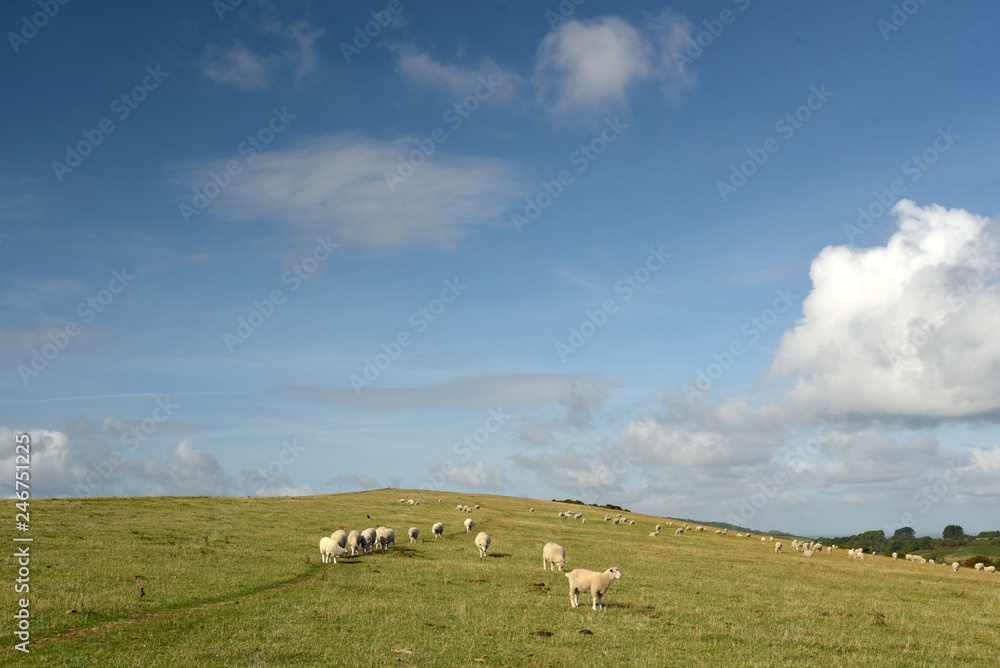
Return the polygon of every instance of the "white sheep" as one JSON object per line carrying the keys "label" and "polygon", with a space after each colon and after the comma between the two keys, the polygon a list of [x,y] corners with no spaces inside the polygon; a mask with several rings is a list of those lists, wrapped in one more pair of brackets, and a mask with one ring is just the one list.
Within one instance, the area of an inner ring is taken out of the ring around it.
{"label": "white sheep", "polygon": [[459,511],[464,511],[464,506],[460,504],[456,506],[456,510]]}
{"label": "white sheep", "polygon": [[470,518],[468,518],[464,521],[464,525],[466,529],[467,533],[471,531],[474,525],[474,521]]}
{"label": "white sheep", "polygon": [[485,558],[491,543],[491,538],[486,532],[480,532],[475,539],[475,543],[479,550],[481,558]]}
{"label": "white sheep", "polygon": [[662,525],[658,524],[655,527],[655,529],[658,533],[661,529],[661,526]]}
{"label": "white sheep", "polygon": [[579,606],[578,596],[579,592],[586,591],[591,592],[593,611],[603,608],[602,602],[603,596],[607,591],[613,581],[622,577],[618,567],[612,567],[603,573],[599,573],[583,569],[577,569],[565,574],[569,581],[571,605],[574,608]]}
{"label": "white sheep", "polygon": [[832,546],[827,546],[827,554],[832,554]]}
{"label": "white sheep", "polygon": [[549,542],[544,545],[543,550],[543,569],[550,568],[555,571],[557,567],[561,573],[567,561],[565,557],[565,551],[563,547],[553,542]]}
{"label": "white sheep", "polygon": [[581,524],[585,524],[586,522],[586,518],[582,518],[581,520]]}
{"label": "white sheep", "polygon": [[631,525],[635,525],[636,523],[636,521],[634,520],[630,520],[629,523]]}
{"label": "white sheep", "polygon": [[432,525],[432,535],[436,538],[441,538],[443,535],[444,526],[443,523],[439,522]]}
{"label": "white sheep", "polygon": [[408,535],[411,543],[416,543],[419,535],[419,529],[416,527],[410,527],[408,531]]}
{"label": "white sheep", "polygon": [[893,552],[892,555],[892,559],[896,560],[898,558],[898,554],[897,552]]}
{"label": "white sheep", "polygon": [[715,534],[720,535],[722,534],[722,531],[718,529],[715,532]]}
{"label": "white sheep", "polygon": [[992,566],[987,566],[983,569],[984,573],[992,573],[996,572],[996,567],[991,565]]}
{"label": "white sheep", "polygon": [[533,507],[529,509],[529,512],[532,513],[536,510]]}
{"label": "white sheep", "polygon": [[400,504],[404,504],[406,501],[407,500],[400,498],[397,503]]}
{"label": "white sheep", "polygon": [[414,505],[414,501],[413,499],[409,499],[407,502],[407,505]]}
{"label": "white sheep", "polygon": [[811,557],[814,555],[814,551],[810,549],[807,548],[803,550],[803,556],[807,557]]}
{"label": "white sheep", "polygon": [[611,515],[606,515],[604,521],[607,522],[611,521]]}
{"label": "white sheep", "polygon": [[660,532],[658,531],[648,533],[649,537],[654,537],[659,536]]}
{"label": "white sheep", "polygon": [[478,504],[477,504],[473,507],[477,510],[479,510],[481,506]]}
{"label": "white sheep", "polygon": [[782,544],[780,541],[776,541],[778,542],[775,542],[775,550],[774,548],[775,553],[780,553],[782,548]]}
{"label": "white sheep", "polygon": [[370,553],[374,551],[376,540],[376,530],[370,527],[361,532],[365,548],[363,552]]}
{"label": "white sheep", "polygon": [[762,536],[761,535],[761,540],[762,544],[766,544],[768,542],[766,537]]}
{"label": "white sheep", "polygon": [[350,552],[351,556],[357,555],[360,547],[362,546],[360,532],[353,530],[347,535],[347,543],[350,547]]}
{"label": "white sheep", "polygon": [[336,558],[339,556],[344,556],[348,553],[332,539],[328,537],[322,537],[319,543],[322,563],[330,563],[331,561],[336,564]]}
{"label": "white sheep", "polygon": [[957,572],[959,570],[960,566],[959,562],[955,561],[951,565],[953,572]]}
{"label": "white sheep", "polygon": [[346,548],[347,542],[347,533],[343,530],[338,530],[331,534],[331,539],[335,542],[342,548]]}
{"label": "white sheep", "polygon": [[682,535],[684,532],[684,527],[680,527],[675,531],[675,535]]}
{"label": "white sheep", "polygon": [[981,571],[984,569],[985,565],[981,562],[977,562],[974,566],[975,570],[977,571]]}
{"label": "white sheep", "polygon": [[395,547],[395,535],[394,530],[384,527],[379,527],[376,531],[376,544],[384,551],[386,551],[389,544]]}

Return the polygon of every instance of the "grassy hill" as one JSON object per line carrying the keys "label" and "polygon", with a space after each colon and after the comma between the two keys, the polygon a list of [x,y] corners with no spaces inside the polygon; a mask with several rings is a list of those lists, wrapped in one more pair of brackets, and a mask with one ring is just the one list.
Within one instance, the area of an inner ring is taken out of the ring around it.
{"label": "grassy hill", "polygon": [[[15,651],[8,625],[0,662],[9,665],[102,666],[269,666],[273,665],[448,666],[878,665],[887,666],[994,665],[1000,650],[1000,626],[981,622],[1000,594],[1000,576],[871,556],[861,563],[840,552],[808,559],[796,552],[774,554],[772,542],[707,533],[647,535],[661,519],[628,512],[636,526],[614,526],[602,521],[606,511],[567,504],[497,496],[381,490],[361,493],[295,498],[160,498],[37,500],[31,501],[31,655]],[[602,612],[591,611],[589,595],[581,595],[581,608],[571,609],[564,574],[541,570],[541,547],[550,539],[565,546],[570,568],[621,568],[624,577],[611,586]],[[321,565],[317,541],[337,528],[361,529],[382,524],[396,529],[396,549]],[[16,609],[15,560],[8,555],[0,600],[5,615]],[[457,503],[480,504],[472,534],[464,531]],[[490,556],[481,560],[472,540],[480,529],[493,536]],[[560,509],[585,513],[587,524],[556,517]],[[410,545],[405,536],[409,525],[421,528],[420,542]],[[443,520],[446,537],[433,540],[429,526]],[[421,499],[420,506],[397,505],[399,497]]]}

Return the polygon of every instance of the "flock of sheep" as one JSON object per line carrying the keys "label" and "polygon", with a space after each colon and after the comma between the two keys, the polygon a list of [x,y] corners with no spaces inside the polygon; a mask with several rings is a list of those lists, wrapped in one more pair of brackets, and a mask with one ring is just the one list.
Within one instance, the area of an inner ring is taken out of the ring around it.
{"label": "flock of sheep", "polygon": [[[336,558],[370,553],[377,549],[388,550],[389,546],[395,547],[395,530],[385,527],[369,528],[361,532],[353,530],[348,533],[343,530],[334,531],[329,537],[323,536],[319,542],[322,563],[337,563]],[[603,572],[595,572],[583,569],[577,569],[565,574],[569,582],[571,607],[579,607],[578,595],[582,592],[590,592],[592,600],[592,609],[598,610],[603,608],[602,599],[613,581],[622,577],[620,570],[615,566]],[[547,543],[543,548],[543,568],[562,571],[567,561],[564,548],[556,543]],[[481,558],[485,558],[492,542],[489,534],[480,531],[474,541]],[[445,524],[436,522],[431,527],[433,537],[442,538]],[[411,543],[418,542],[419,528],[411,526],[407,532]],[[467,533],[471,532],[474,525],[472,518],[466,518],[463,523]],[[585,522],[580,513],[560,513],[560,517],[571,517]],[[457,505],[456,511],[471,513],[473,508],[466,505]],[[400,499],[399,504],[419,505],[419,501]],[[473,509],[481,509],[477,503]],[[534,512],[534,508],[530,508],[529,512]]]}
{"label": "flock of sheep", "polygon": [[[370,553],[377,549],[387,550],[390,546],[395,547],[395,532],[387,526],[348,532],[337,530],[331,536],[320,538],[319,547],[323,563],[337,563],[336,558]],[[622,577],[620,570],[615,566],[603,572],[576,569],[565,574],[569,581],[571,608],[579,607],[578,596],[580,592],[590,592],[593,610],[603,609],[602,599],[613,581]],[[562,571],[568,561],[564,547],[549,541],[542,549],[543,568]],[[793,551],[801,551],[806,558],[821,554],[825,546],[828,555],[839,549],[837,545],[824,546],[817,541],[800,541],[794,538],[790,543]],[[476,535],[474,542],[481,558],[485,558],[492,542],[488,533],[482,531]],[[618,525],[635,525],[636,521],[618,513],[614,518],[608,513],[603,520]],[[692,526],[684,522],[675,531],[675,535],[683,535],[686,531],[708,532],[705,526]],[[587,522],[582,513],[563,511],[558,513],[558,517]],[[760,536],[761,543],[774,542],[774,553],[781,553],[783,544],[772,536]],[[865,560],[864,548],[846,550],[850,559]],[[430,528],[435,539],[443,536],[444,524],[438,521]],[[934,559],[927,560],[918,555],[906,554],[905,559],[918,563],[935,563]],[[471,506],[459,504],[455,510],[468,514],[480,509],[480,505]],[[996,567],[977,563],[974,569],[986,573],[996,573]],[[419,528],[410,527],[407,533],[411,543],[418,542]],[[462,522],[467,534],[472,532],[474,522],[470,516]],[[659,537],[662,525],[657,524],[648,537]],[[411,499],[399,499],[399,504],[419,505],[419,501]],[[736,537],[754,538],[752,533],[735,533]],[[715,535],[728,535],[728,529],[716,529]],[[956,573],[960,567],[959,562],[952,562],[951,567]],[[898,553],[892,553],[892,559],[898,559]],[[665,526],[674,526],[674,522],[668,521]],[[534,513],[536,508],[530,508],[529,512]]]}

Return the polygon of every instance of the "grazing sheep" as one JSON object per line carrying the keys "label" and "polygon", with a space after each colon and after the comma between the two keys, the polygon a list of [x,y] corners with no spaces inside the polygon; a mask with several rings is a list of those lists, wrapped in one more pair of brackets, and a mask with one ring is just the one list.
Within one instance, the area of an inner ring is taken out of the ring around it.
{"label": "grazing sheep", "polygon": [[536,510],[533,507],[529,509],[529,512],[532,513]]}
{"label": "grazing sheep", "polygon": [[828,554],[832,554],[832,546],[828,546],[827,548],[827,552]]}
{"label": "grazing sheep", "polygon": [[404,504],[406,501],[407,500],[400,498],[397,503],[400,504]]}
{"label": "grazing sheep", "polygon": [[935,562],[935,560],[934,559],[930,559],[929,561],[928,559],[928,563],[934,564]]}
{"label": "grazing sheep", "polygon": [[653,531],[655,532],[651,532],[648,534],[650,537],[654,537],[659,536],[660,531]]}
{"label": "grazing sheep", "polygon": [[586,522],[586,518],[582,518],[581,520],[581,524],[585,524]]}
{"label": "grazing sheep", "polygon": [[604,521],[607,522],[611,521],[611,515],[606,515]]}
{"label": "grazing sheep", "polygon": [[761,542],[764,544],[768,543],[767,542],[767,538],[763,536],[761,536]]}
{"label": "grazing sheep", "polygon": [[727,535],[728,533],[728,529],[726,528],[727,529],[723,529],[722,532],[723,535]]}
{"label": "grazing sheep", "polygon": [[775,542],[775,550],[774,548],[775,553],[780,553],[782,548],[782,544],[780,541],[776,541],[778,542]]}
{"label": "grazing sheep", "polygon": [[384,551],[386,551],[389,544],[395,545],[395,537],[394,530],[384,527],[379,527],[376,531],[376,544]]}
{"label": "grazing sheep", "polygon": [[655,529],[658,533],[661,529],[661,526],[662,525],[658,524],[655,527]]}
{"label": "grazing sheep", "polygon": [[548,568],[562,572],[565,564],[566,564],[565,551],[563,547],[553,542],[549,542],[544,545],[543,550],[543,570]]}
{"label": "grazing sheep", "polygon": [[414,501],[413,499],[409,499],[407,502],[407,505],[414,505]]}
{"label": "grazing sheep", "polygon": [[455,507],[457,511],[464,511],[464,507],[465,508],[463,505],[459,505]]}
{"label": "grazing sheep", "polygon": [[975,570],[977,571],[981,571],[984,569],[985,565],[981,562],[977,562],[974,566]]}
{"label": "grazing sheep", "polygon": [[803,556],[807,557],[811,557],[814,555],[814,551],[808,548],[803,550]]}
{"label": "grazing sheep", "polygon": [[896,560],[898,558],[898,554],[897,552],[893,552],[892,555],[892,559]]}
{"label": "grazing sheep", "polygon": [[984,573],[993,573],[996,571],[996,567],[991,565],[992,566],[988,566],[983,569]]}
{"label": "grazing sheep", "polygon": [[583,569],[577,569],[565,574],[569,581],[571,604],[572,608],[579,607],[578,592],[587,591],[591,592],[593,611],[603,608],[602,602],[603,596],[607,591],[613,581],[622,577],[620,570],[615,566],[602,573],[598,573]]}
{"label": "grazing sheep", "polygon": [[473,507],[477,510],[479,510],[481,505],[477,504]]}
{"label": "grazing sheep", "polygon": [[630,520],[629,523],[631,525],[635,525],[636,523],[636,521],[634,520]]}
{"label": "grazing sheep", "polygon": [[470,518],[468,518],[464,521],[464,525],[466,529],[467,533],[471,531],[474,525],[474,521]]}
{"label": "grazing sheep", "polygon": [[769,536],[768,539],[771,542],[775,541],[773,536]]}
{"label": "grazing sheep", "polygon": [[479,549],[481,558],[485,558],[491,543],[491,538],[486,532],[480,532],[475,539],[475,543]]}
{"label": "grazing sheep", "polygon": [[951,565],[953,572],[957,572],[959,570],[960,566],[959,562],[955,561]]}
{"label": "grazing sheep", "polygon": [[681,535],[684,533],[684,529],[683,527],[679,527],[675,532],[675,535]]}
{"label": "grazing sheep", "polygon": [[321,554],[321,559],[323,563],[330,563],[331,561],[336,564],[336,558],[347,554],[346,550],[341,547],[332,539],[328,537],[323,537],[320,541],[319,546]]}
{"label": "grazing sheep", "polygon": [[408,531],[408,535],[411,543],[416,543],[419,535],[419,529],[416,527],[411,527]]}
{"label": "grazing sheep", "polygon": [[722,534],[722,531],[717,529],[715,532],[715,534],[720,535]]}
{"label": "grazing sheep", "polygon": [[350,547],[350,555],[353,556],[357,555],[360,547],[362,547],[362,542],[361,535],[357,530],[352,530],[347,537],[347,543]]}
{"label": "grazing sheep", "polygon": [[443,535],[443,531],[444,527],[443,523],[439,522],[432,525],[432,535],[436,538],[441,538]]}
{"label": "grazing sheep", "polygon": [[338,544],[342,548],[346,548],[347,542],[347,533],[343,530],[337,530],[330,536],[332,540]]}
{"label": "grazing sheep", "polygon": [[365,543],[365,548],[364,552],[370,553],[374,551],[376,540],[376,530],[373,528],[368,528],[361,532]]}

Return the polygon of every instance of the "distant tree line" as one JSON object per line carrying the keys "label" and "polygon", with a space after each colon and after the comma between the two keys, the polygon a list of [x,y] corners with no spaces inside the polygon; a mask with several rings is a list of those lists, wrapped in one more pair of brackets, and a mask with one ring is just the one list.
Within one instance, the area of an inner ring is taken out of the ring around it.
{"label": "distant tree line", "polygon": [[952,524],[945,527],[942,533],[942,538],[932,538],[928,536],[917,537],[913,528],[907,527],[898,528],[890,538],[881,530],[873,530],[853,535],[818,539],[825,544],[834,544],[846,548],[867,548],[876,553],[887,553],[896,552],[903,554],[943,547],[959,547],[970,544],[979,539],[987,539],[987,545],[1000,545],[1000,531],[985,531],[976,536],[968,536],[960,525]]}

